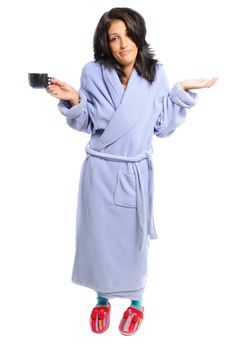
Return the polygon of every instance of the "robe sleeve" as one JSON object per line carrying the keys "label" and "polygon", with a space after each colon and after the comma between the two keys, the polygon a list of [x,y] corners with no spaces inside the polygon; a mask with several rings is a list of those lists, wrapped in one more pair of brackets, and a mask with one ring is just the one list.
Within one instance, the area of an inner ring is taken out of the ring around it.
{"label": "robe sleeve", "polygon": [[179,126],[185,121],[186,117],[186,109],[189,109],[195,105],[197,101],[197,94],[191,91],[184,91],[181,87],[179,82],[176,83],[170,91],[168,81],[166,75],[163,70],[162,78],[162,82],[163,94],[159,97],[158,108],[159,113],[157,117],[154,129],[154,134],[159,137],[166,137],[171,135],[175,130]]}
{"label": "robe sleeve", "polygon": [[58,104],[59,111],[66,117],[67,124],[72,128],[76,130],[90,134],[94,134],[97,129],[97,124],[94,115],[95,115],[94,110],[94,105],[92,100],[91,95],[88,89],[88,79],[86,75],[84,68],[81,75],[81,83],[79,91],[80,100],[79,104],[73,106],[67,101],[60,100]]}

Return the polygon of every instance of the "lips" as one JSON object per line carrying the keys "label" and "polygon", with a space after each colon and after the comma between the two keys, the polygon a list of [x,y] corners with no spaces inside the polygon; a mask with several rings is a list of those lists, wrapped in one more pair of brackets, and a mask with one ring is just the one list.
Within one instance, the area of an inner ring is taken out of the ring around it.
{"label": "lips", "polygon": [[132,51],[130,50],[124,50],[119,53],[121,54],[119,55],[124,56],[130,53]]}

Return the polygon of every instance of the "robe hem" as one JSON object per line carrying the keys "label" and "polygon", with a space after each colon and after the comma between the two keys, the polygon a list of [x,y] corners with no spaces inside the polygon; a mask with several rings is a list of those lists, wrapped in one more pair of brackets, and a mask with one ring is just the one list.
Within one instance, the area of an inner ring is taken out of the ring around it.
{"label": "robe hem", "polygon": [[[89,288],[97,292],[97,291],[101,290],[101,293],[117,293],[124,292],[121,290],[104,290],[104,292],[101,288],[97,288],[93,286],[90,284],[84,283],[72,278],[72,282],[75,284]],[[132,289],[127,289],[124,291],[129,292],[133,292],[135,290],[139,290],[145,288],[146,283],[145,283],[140,287]]]}

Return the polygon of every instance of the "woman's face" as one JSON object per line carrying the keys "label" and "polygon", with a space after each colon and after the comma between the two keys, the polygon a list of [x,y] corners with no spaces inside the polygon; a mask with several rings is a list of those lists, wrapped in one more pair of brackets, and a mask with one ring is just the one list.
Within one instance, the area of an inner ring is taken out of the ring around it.
{"label": "woman's face", "polygon": [[126,26],[124,22],[120,20],[116,20],[111,23],[111,24],[108,31],[109,47],[114,58],[123,68],[130,66],[133,67],[135,63],[137,54],[138,53],[138,49],[136,45],[128,35]]}

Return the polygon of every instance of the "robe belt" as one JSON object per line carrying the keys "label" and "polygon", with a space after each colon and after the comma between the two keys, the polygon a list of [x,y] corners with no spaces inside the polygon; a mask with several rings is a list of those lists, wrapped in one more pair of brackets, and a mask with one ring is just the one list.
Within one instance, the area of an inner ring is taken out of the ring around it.
{"label": "robe belt", "polygon": [[[153,221],[153,170],[152,155],[152,151],[145,151],[133,157],[129,156],[124,156],[111,154],[107,153],[103,153],[90,148],[90,141],[86,146],[85,151],[87,154],[86,158],[93,156],[107,160],[113,161],[126,162],[132,162],[132,165],[135,172],[136,184],[137,211],[138,226],[139,246],[139,251],[142,252],[145,246],[146,238],[149,235],[152,239],[156,238],[156,234]],[[149,179],[149,207],[147,211],[145,200],[144,185],[140,167],[139,162],[144,159],[148,159]]]}

